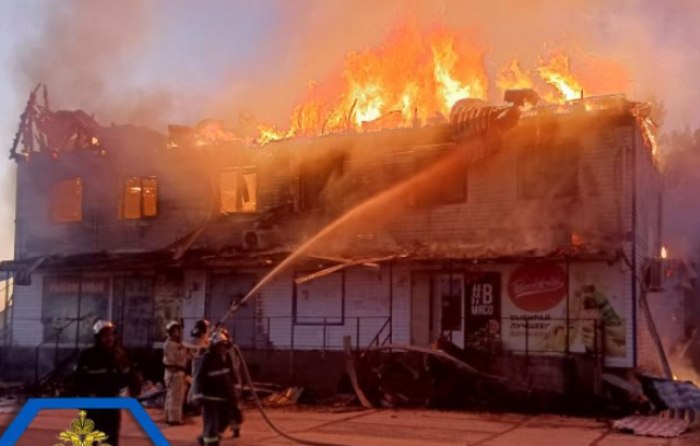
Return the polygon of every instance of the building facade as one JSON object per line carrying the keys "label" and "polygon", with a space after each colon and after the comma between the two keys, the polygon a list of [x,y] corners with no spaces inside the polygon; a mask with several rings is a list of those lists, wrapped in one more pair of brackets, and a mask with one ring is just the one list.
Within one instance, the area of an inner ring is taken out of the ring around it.
{"label": "building facade", "polygon": [[[574,357],[596,369],[623,371],[639,367],[662,371],[663,360],[655,341],[654,318],[646,309],[657,305],[659,281],[662,188],[644,108],[619,97],[558,107],[540,107],[515,113],[507,129],[496,130],[499,117],[517,107],[482,107],[488,112],[469,112],[464,119],[426,127],[284,140],[254,148],[227,136],[219,122],[207,121],[194,128],[171,126],[168,136],[133,126],[104,127],[81,121],[64,134],[49,128],[44,143],[17,151],[17,220],[15,260],[3,263],[3,269],[15,277],[8,349],[35,357],[36,369],[49,370],[56,365],[56,348],[68,358],[76,348],[91,341],[90,327],[97,316],[116,321],[126,348],[147,350],[159,347],[167,320],[182,319],[187,331],[201,316],[217,321],[286,257],[342,216],[341,222],[268,281],[225,322],[241,346],[252,352],[332,353],[341,351],[347,336],[356,350],[387,343],[427,346],[440,337],[467,351],[491,357],[489,368],[503,357],[528,357],[528,374],[542,366],[541,380],[547,383],[563,372],[556,361]],[[261,371],[276,360],[293,369],[297,378],[306,372],[292,357],[257,355],[255,361]],[[683,325],[656,321],[657,325],[683,331]],[[667,292],[663,299],[683,299]]]}

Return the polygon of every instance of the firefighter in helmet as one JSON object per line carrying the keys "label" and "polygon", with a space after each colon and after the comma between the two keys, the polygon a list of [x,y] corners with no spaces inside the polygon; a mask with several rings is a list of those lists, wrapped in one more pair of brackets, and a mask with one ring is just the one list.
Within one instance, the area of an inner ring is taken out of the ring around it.
{"label": "firefighter in helmet", "polygon": [[240,425],[242,421],[242,414],[238,406],[238,398],[236,388],[237,375],[234,366],[234,362],[230,350],[232,342],[227,330],[223,328],[218,328],[211,334],[209,350],[196,363],[194,382],[195,398],[201,402],[203,410],[203,434],[199,438],[199,445],[218,446],[221,436],[226,430],[229,425],[233,428],[233,437],[238,437]]}
{"label": "firefighter in helmet", "polygon": [[[81,352],[77,363],[75,380],[76,386],[76,393],[81,396],[94,397],[118,397],[123,388],[128,387],[130,394],[135,397],[141,393],[141,377],[117,341],[114,324],[107,320],[98,320],[93,327],[95,344]],[[119,445],[120,410],[116,409],[88,410],[88,417],[94,421],[96,428],[107,434],[109,444],[115,446]]]}
{"label": "firefighter in helmet", "polygon": [[200,319],[195,324],[193,328],[190,332],[190,338],[186,344],[185,343],[194,359],[204,354],[209,349],[209,341],[210,335],[209,328],[210,322],[206,319]]}
{"label": "firefighter in helmet", "polygon": [[182,344],[182,334],[181,325],[176,321],[171,321],[165,326],[168,336],[164,346],[163,363],[165,368],[164,375],[164,380],[167,390],[165,404],[165,420],[168,425],[183,425],[183,407],[186,390],[186,386],[187,364],[190,357],[189,350]]}

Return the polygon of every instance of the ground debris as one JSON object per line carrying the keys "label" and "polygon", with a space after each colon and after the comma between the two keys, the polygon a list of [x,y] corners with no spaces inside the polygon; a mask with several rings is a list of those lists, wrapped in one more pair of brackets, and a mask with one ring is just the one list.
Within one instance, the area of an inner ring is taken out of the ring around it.
{"label": "ground debris", "polygon": [[298,404],[299,399],[304,391],[301,387],[290,387],[282,391],[274,393],[268,396],[265,400],[269,405],[279,407],[289,406]]}
{"label": "ground debris", "polygon": [[670,438],[677,437],[686,431],[691,423],[687,419],[667,418],[659,416],[649,416],[633,415],[613,422],[613,428],[625,432],[631,433],[635,435]]}
{"label": "ground debris", "polygon": [[161,382],[154,383],[150,381],[147,381],[143,384],[141,393],[136,398],[141,402],[144,407],[153,408],[160,408],[164,407],[166,389]]}

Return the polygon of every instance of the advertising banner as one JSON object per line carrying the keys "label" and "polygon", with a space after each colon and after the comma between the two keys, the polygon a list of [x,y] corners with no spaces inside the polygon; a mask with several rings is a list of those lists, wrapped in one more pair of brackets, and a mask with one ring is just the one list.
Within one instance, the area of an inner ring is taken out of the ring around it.
{"label": "advertising banner", "polygon": [[628,326],[627,321],[630,317],[631,310],[630,299],[627,298],[629,285],[625,286],[624,274],[617,268],[601,264],[581,264],[571,267],[571,286],[570,317],[572,321],[570,347],[572,351],[594,351],[598,343],[598,350],[604,351],[609,364],[624,365],[625,360],[631,361],[631,350],[628,340]]}
{"label": "advertising banner", "polygon": [[568,282],[567,271],[559,264],[551,262],[518,265],[511,273],[507,282],[507,298],[503,298],[504,306],[503,311],[506,324],[503,335],[506,348],[513,351],[545,352],[552,351],[563,352],[566,348],[566,313]]}
{"label": "advertising banner", "polygon": [[617,267],[601,263],[572,263],[568,267],[563,263],[547,262],[517,265],[507,275],[505,282],[507,288],[503,300],[503,340],[505,348],[512,351],[527,351],[531,353],[563,352],[582,353],[604,353],[608,365],[626,366],[631,360],[631,353],[628,347],[628,331],[627,320],[631,311],[624,272]]}
{"label": "advertising banner", "polygon": [[497,272],[486,272],[477,274],[466,274],[465,279],[465,345],[473,348],[487,350],[489,345],[499,341],[501,336],[501,274]]}

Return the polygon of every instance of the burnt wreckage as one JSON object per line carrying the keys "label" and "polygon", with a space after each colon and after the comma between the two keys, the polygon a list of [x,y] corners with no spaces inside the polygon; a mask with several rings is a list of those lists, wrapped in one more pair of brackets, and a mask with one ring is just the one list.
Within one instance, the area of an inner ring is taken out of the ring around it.
{"label": "burnt wreckage", "polygon": [[[661,183],[653,153],[655,144],[648,106],[615,96],[585,98],[560,105],[533,105],[537,97],[530,91],[509,91],[506,106],[492,106],[474,99],[456,103],[449,118],[422,126],[368,131],[279,140],[260,147],[233,135],[219,121],[207,120],[194,127],[170,126],[168,136],[139,126],[103,126],[83,111],[53,112],[37,90],[30,98],[10,156],[17,162],[16,258],[1,265],[14,278],[13,309],[5,350],[35,366],[6,368],[4,374],[40,378],[70,364],[78,347],[89,341],[92,318],[107,316],[120,326],[125,347],[138,351],[142,366],[158,377],[157,353],[166,320],[182,319],[187,330],[201,316],[215,320],[239,302],[264,275],[331,223],[334,228],[304,250],[290,268],[281,271],[225,322],[261,378],[289,381],[323,392],[335,390],[346,370],[342,357],[344,346],[356,357],[357,374],[351,382],[367,392],[367,400],[397,404],[428,400],[440,405],[460,387],[471,401],[510,391],[583,397],[602,394],[604,376],[622,376],[635,368],[668,373],[663,344],[654,333],[660,324],[672,334],[683,330],[683,296],[661,291],[666,265],[659,260]],[[438,355],[427,361],[422,353],[375,353],[390,344],[423,349],[437,346],[476,372],[459,375]],[[683,280],[684,268],[678,267],[675,280]]]}

